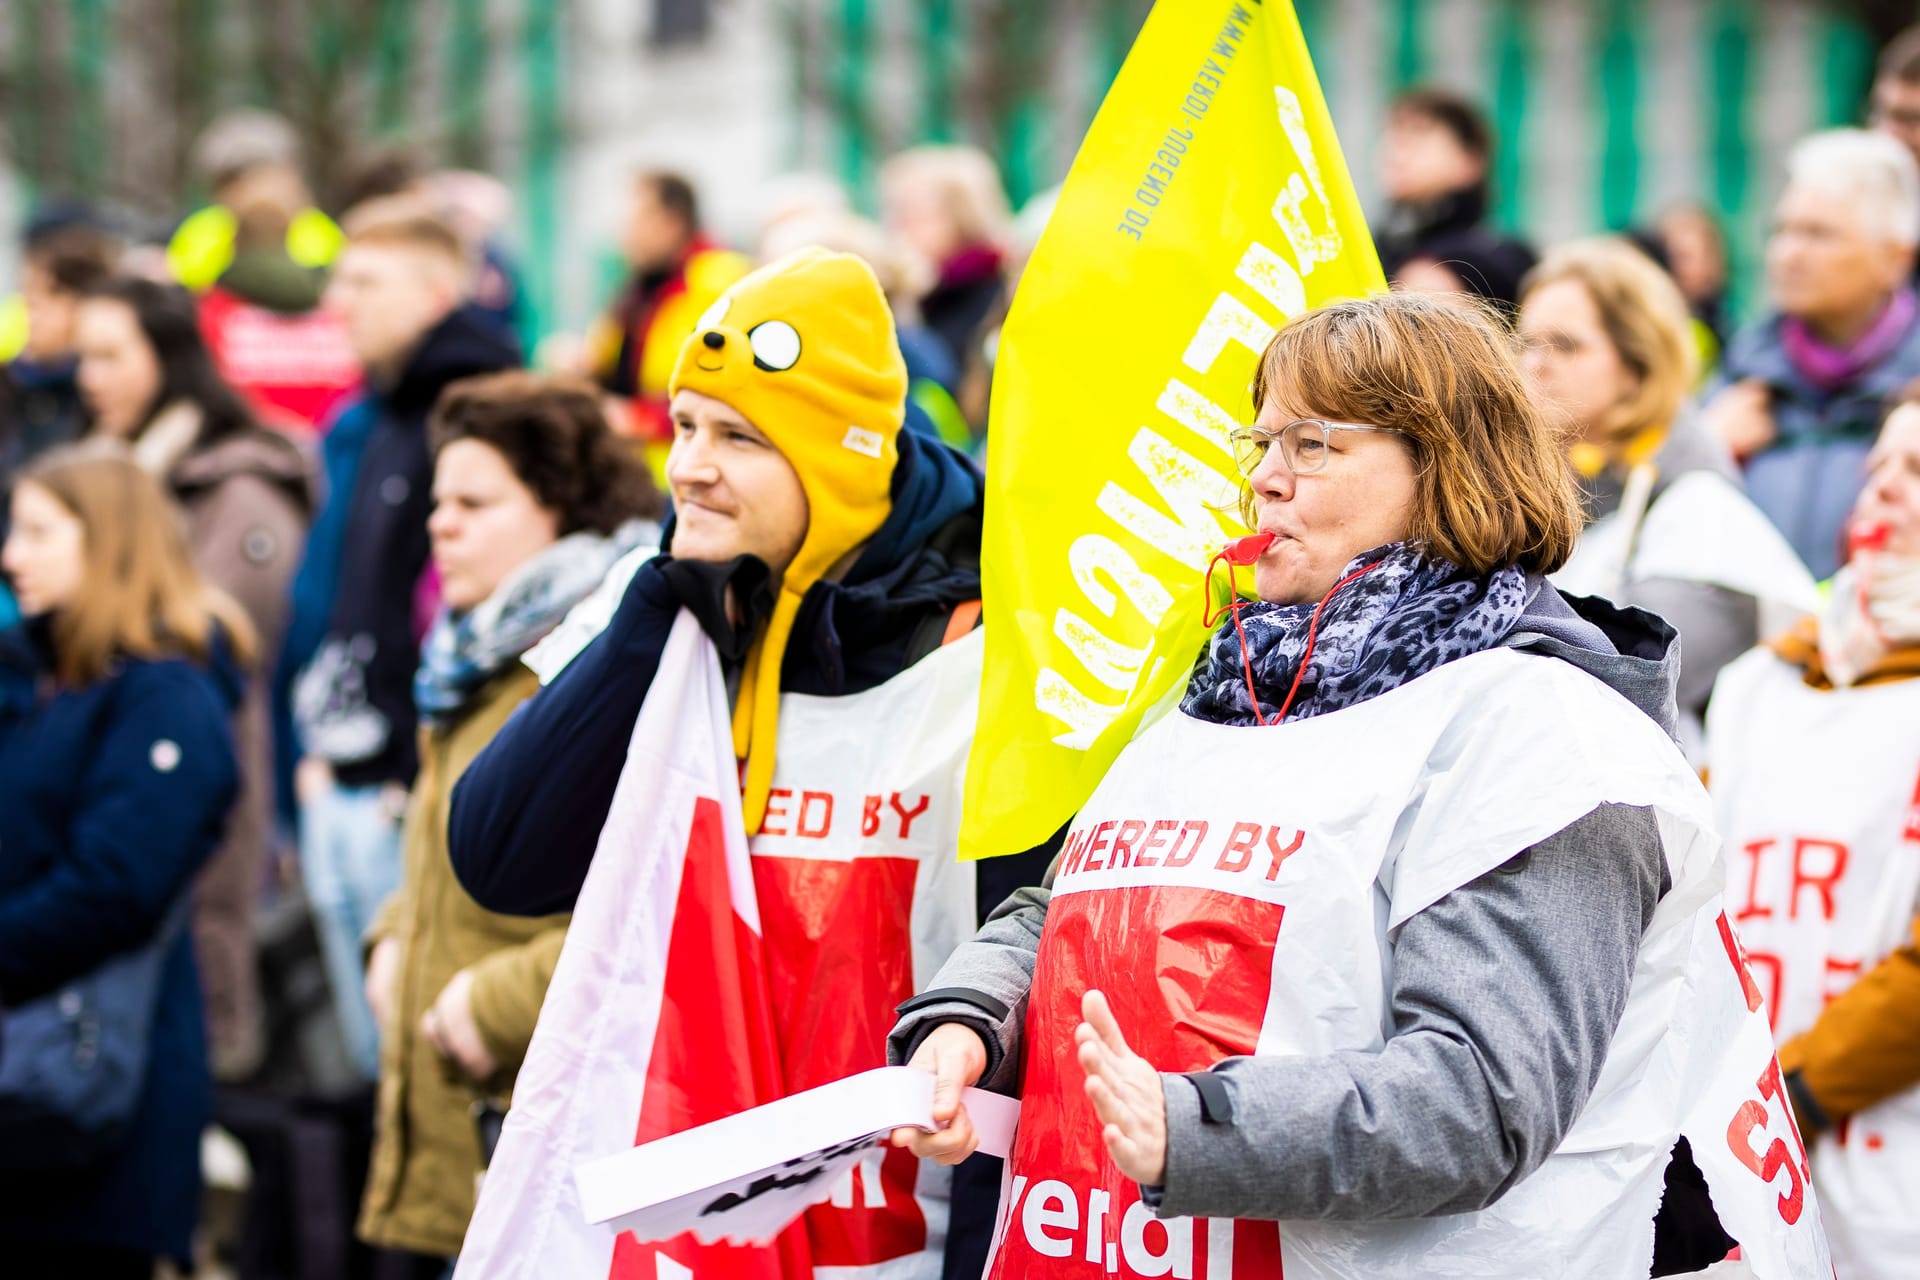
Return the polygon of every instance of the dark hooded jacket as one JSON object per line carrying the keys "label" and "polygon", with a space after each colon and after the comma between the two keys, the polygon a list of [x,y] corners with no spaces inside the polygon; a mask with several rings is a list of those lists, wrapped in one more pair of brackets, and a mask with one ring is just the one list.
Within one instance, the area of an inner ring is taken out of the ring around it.
{"label": "dark hooded jacket", "polygon": [[1390,279],[1412,260],[1430,259],[1449,266],[1472,293],[1509,306],[1517,305],[1519,284],[1536,259],[1526,242],[1501,235],[1486,224],[1488,193],[1484,184],[1423,202],[1395,204],[1374,234],[1383,269]]}
{"label": "dark hooded jacket", "polygon": [[296,705],[295,722],[281,722],[283,770],[306,753],[328,759],[342,785],[410,784],[417,766],[412,681],[418,662],[419,622],[427,613],[418,599],[430,554],[426,526],[431,507],[432,456],[426,433],[427,417],[443,389],[458,379],[515,367],[521,362],[516,343],[491,318],[471,308],[461,308],[430,330],[396,382],[388,388],[370,388],[338,414],[322,446],[327,492],[293,588],[292,608],[276,684]]}
{"label": "dark hooded jacket", "polygon": [[49,449],[78,439],[85,431],[89,417],[77,385],[77,360],[69,359],[39,364],[20,356],[6,367],[12,387],[10,422],[0,424],[0,480],[22,468]]}
{"label": "dark hooded jacket", "polygon": [[[238,669],[223,652],[207,665],[176,659],[123,661],[108,677],[85,687],[62,689],[52,685],[52,652],[43,629],[31,622],[0,634],[0,1004],[17,1005],[42,997],[150,940],[216,846],[239,785],[229,721],[242,692]],[[187,1259],[199,1209],[201,1132],[211,1117],[211,1090],[202,1002],[191,937],[183,931],[167,948],[152,1026],[146,1085],[128,1139],[104,1164],[75,1174],[0,1175],[0,1258],[10,1242],[87,1245]]]}

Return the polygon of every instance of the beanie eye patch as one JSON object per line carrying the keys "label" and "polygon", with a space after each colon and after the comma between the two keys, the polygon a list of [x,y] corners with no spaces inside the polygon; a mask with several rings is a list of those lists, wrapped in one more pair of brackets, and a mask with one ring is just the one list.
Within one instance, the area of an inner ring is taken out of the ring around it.
{"label": "beanie eye patch", "polygon": [[722,293],[698,319],[694,327],[696,332],[711,329],[719,325],[730,309],[731,297]]}
{"label": "beanie eye patch", "polygon": [[748,340],[754,356],[754,363],[760,370],[775,372],[790,370],[798,360],[801,350],[801,339],[794,327],[787,322],[775,320],[759,324],[749,331]]}

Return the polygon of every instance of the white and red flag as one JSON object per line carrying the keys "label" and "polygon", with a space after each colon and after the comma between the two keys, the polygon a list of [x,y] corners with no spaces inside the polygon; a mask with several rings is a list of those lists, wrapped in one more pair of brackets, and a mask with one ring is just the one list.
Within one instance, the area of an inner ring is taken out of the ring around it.
{"label": "white and red flag", "polygon": [[812,1274],[805,1226],[796,1224],[769,1246],[700,1245],[689,1235],[649,1245],[584,1221],[572,1173],[583,1162],[775,1100],[785,1095],[769,992],[761,925],[741,815],[726,692],[715,651],[690,614],[680,614],[631,738],[628,755],[460,1258],[455,1280],[564,1277],[651,1280],[697,1275],[706,1280],[799,1280]]}

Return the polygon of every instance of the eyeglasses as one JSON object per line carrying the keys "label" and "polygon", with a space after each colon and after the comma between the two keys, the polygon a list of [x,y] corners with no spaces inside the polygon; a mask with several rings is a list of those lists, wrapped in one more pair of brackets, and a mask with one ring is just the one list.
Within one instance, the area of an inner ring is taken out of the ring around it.
{"label": "eyeglasses", "polygon": [[1352,431],[1404,435],[1399,429],[1311,418],[1295,419],[1275,433],[1251,426],[1234,427],[1229,433],[1228,439],[1236,464],[1244,476],[1251,477],[1266,459],[1270,445],[1278,443],[1283,464],[1295,475],[1315,474],[1325,469],[1328,461],[1332,434],[1341,431]]}

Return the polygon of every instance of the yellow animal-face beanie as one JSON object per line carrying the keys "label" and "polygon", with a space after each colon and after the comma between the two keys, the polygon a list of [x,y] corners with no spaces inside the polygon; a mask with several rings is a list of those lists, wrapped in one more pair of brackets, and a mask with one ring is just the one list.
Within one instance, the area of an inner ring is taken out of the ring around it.
{"label": "yellow animal-face beanie", "polygon": [[721,400],[761,430],[795,468],[809,504],[809,524],[803,543],[783,577],[773,613],[749,654],[741,679],[733,726],[736,756],[747,762],[743,791],[746,829],[757,833],[765,812],[773,772],[782,661],[802,599],[835,565],[873,536],[887,517],[908,381],[889,305],[871,269],[860,258],[809,247],[762,268],[733,285],[701,319],[681,350],[669,391],[691,390]]}

